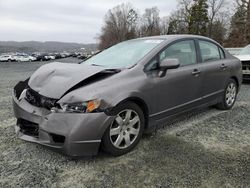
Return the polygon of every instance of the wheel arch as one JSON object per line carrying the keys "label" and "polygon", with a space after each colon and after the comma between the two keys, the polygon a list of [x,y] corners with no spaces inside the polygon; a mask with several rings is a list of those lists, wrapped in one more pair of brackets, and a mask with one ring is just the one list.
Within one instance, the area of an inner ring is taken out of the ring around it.
{"label": "wheel arch", "polygon": [[239,92],[240,83],[239,82],[238,78],[236,76],[233,76],[229,78],[232,79],[236,82],[237,88],[237,92]]}
{"label": "wheel arch", "polygon": [[139,97],[129,97],[125,99],[124,99],[118,103],[116,104],[114,108],[119,105],[127,102],[132,102],[136,104],[140,107],[143,112],[145,120],[145,129],[149,128],[148,127],[149,115],[149,111],[148,106],[144,100]]}

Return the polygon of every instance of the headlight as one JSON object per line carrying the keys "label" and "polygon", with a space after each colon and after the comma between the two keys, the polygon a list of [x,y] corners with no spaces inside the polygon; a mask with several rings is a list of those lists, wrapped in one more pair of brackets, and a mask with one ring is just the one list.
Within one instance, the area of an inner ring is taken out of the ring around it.
{"label": "headlight", "polygon": [[66,112],[71,113],[69,112],[76,113],[90,113],[96,110],[100,107],[100,100],[92,100],[90,101],[79,103],[66,104],[62,105],[62,109],[61,112]]}

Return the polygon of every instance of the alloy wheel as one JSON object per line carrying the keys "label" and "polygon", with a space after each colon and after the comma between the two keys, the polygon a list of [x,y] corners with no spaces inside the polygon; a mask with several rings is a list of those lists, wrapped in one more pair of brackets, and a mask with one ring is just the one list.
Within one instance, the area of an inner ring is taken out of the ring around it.
{"label": "alloy wheel", "polygon": [[121,111],[115,118],[110,127],[109,133],[110,137],[110,140],[114,147],[118,148],[119,149],[123,149],[127,148],[132,145],[138,136],[139,135],[141,123],[140,118],[136,111],[130,109],[126,109],[126,110]]}
{"label": "alloy wheel", "polygon": [[230,83],[227,88],[226,91],[226,97],[225,95],[226,103],[229,107],[230,106],[234,104],[236,97],[236,93],[237,93],[235,84],[234,83]]}

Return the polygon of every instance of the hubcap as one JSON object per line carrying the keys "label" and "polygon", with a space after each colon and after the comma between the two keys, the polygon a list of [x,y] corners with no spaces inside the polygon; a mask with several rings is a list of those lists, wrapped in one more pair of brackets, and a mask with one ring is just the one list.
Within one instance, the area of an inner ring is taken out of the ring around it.
{"label": "hubcap", "polygon": [[226,91],[226,98],[225,96],[226,100],[226,104],[229,106],[233,105],[234,102],[236,98],[236,87],[234,83],[230,83],[227,88]]}
{"label": "hubcap", "polygon": [[140,120],[139,116],[135,111],[130,109],[125,109],[127,110],[124,110],[117,115],[115,119],[112,123],[110,127],[110,138],[111,142],[116,148],[120,149],[124,149],[130,146],[135,141],[138,136],[140,129]]}

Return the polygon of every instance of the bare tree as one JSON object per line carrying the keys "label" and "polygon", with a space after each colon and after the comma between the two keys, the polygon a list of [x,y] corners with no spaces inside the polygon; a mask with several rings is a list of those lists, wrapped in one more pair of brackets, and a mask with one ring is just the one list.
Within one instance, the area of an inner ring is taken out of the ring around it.
{"label": "bare tree", "polygon": [[138,18],[138,14],[136,10],[133,8],[131,4],[121,4],[110,10],[108,12],[105,17],[105,22],[103,27],[102,28],[102,33],[99,38],[100,38],[100,42],[99,47],[100,49],[104,49],[122,41],[134,38],[136,37],[136,30]]}
{"label": "bare tree", "polygon": [[183,21],[184,21],[188,23],[191,12],[191,9],[193,5],[193,0],[179,0],[179,15],[181,15],[182,22]]}
{"label": "bare tree", "polygon": [[250,44],[250,0],[248,0],[247,5],[247,11],[246,26],[247,30],[246,31],[247,34],[246,38],[249,44]]}
{"label": "bare tree", "polygon": [[172,13],[169,18],[169,23],[168,34],[181,34],[188,33],[188,25],[191,12],[191,8],[193,4],[193,0],[179,0],[179,2],[177,10],[173,12]]}
{"label": "bare tree", "polygon": [[159,9],[157,7],[153,7],[151,8],[145,9],[145,12],[142,17],[141,22],[140,36],[148,36],[159,35],[160,33],[160,24]]}
{"label": "bare tree", "polygon": [[250,41],[250,0],[236,0],[236,1],[238,5],[243,7],[245,11],[245,16],[246,30],[245,32],[246,36],[246,40],[249,45]]}
{"label": "bare tree", "polygon": [[[209,21],[208,36],[211,37],[212,35],[213,28],[215,19],[218,14],[219,16],[219,14],[225,3],[225,0],[208,0],[209,12],[208,17],[209,15]],[[218,20],[215,22],[218,23]]]}
{"label": "bare tree", "polygon": [[163,35],[167,35],[168,33],[169,24],[170,22],[169,17],[164,17],[160,19],[160,34]]}
{"label": "bare tree", "polygon": [[231,19],[231,24],[229,36],[227,42],[227,46],[234,47],[239,47],[244,46],[250,43],[250,0],[235,0],[236,3],[235,8],[236,6],[236,10],[234,14]]}
{"label": "bare tree", "polygon": [[[172,12],[170,16],[160,18],[159,13],[159,9],[156,7],[146,9],[142,16],[139,15],[137,10],[129,3],[119,5],[108,11],[104,20],[104,25],[102,28],[102,32],[99,38],[100,42],[99,48],[104,49],[122,41],[138,37],[157,35],[195,33],[211,37],[220,43],[229,46],[243,46],[250,42],[250,0],[235,0],[235,9],[227,2],[230,0],[178,0],[179,3],[176,10]],[[233,9],[234,13],[231,13]]]}
{"label": "bare tree", "polygon": [[250,43],[250,0],[236,0],[236,2],[240,8],[241,6],[242,8],[245,12],[244,11],[244,16],[245,17],[241,18],[245,20],[245,26],[246,24],[245,31],[245,35],[247,44],[248,43]]}

